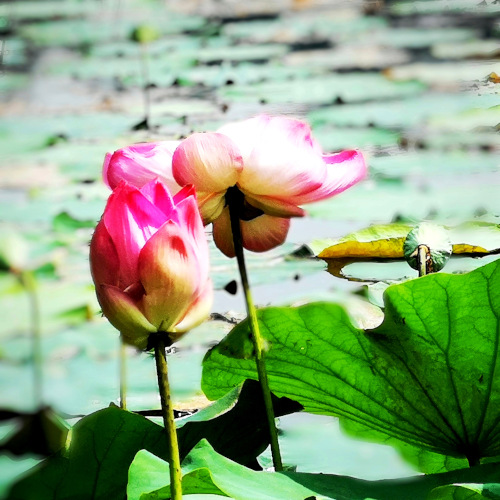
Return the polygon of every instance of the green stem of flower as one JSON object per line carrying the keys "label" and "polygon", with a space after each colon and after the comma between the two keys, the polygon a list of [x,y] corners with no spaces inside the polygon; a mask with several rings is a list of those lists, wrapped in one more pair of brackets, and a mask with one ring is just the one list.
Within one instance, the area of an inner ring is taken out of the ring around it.
{"label": "green stem of flower", "polygon": [[19,274],[19,279],[22,285],[28,294],[30,306],[30,314],[32,349],[33,377],[33,388],[35,407],[40,408],[43,403],[43,360],[41,342],[41,328],[40,307],[37,293],[36,292],[36,283],[35,278],[31,272],[24,271]]}
{"label": "green stem of flower", "polygon": [[274,412],[268,378],[264,357],[264,340],[261,335],[256,312],[251,293],[248,278],[244,257],[242,242],[240,221],[237,202],[233,205],[229,196],[229,206],[232,232],[235,252],[237,260],[245,298],[247,311],[255,353],[255,357],[259,381],[261,386],[269,429],[271,450],[275,471],[282,471],[283,469]]}
{"label": "green stem of flower", "polygon": [[168,338],[165,332],[159,332],[156,336],[154,343],[158,382],[160,394],[163,420],[167,436],[167,442],[170,459],[170,478],[171,500],[178,500],[182,499],[182,476],[179,451],[177,435],[171,398],[170,388],[168,379],[167,360],[165,351],[166,347],[165,337]]}
{"label": "green stem of flower", "polygon": [[127,390],[127,372],[126,368],[127,362],[127,354],[126,345],[121,336],[120,341],[119,365],[120,375],[120,406],[123,410],[127,410],[127,404],[126,400]]}

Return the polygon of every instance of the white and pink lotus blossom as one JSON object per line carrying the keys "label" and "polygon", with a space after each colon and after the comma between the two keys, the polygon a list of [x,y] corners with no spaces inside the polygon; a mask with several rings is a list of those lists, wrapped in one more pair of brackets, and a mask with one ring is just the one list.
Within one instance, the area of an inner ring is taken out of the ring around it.
{"label": "white and pink lotus blossom", "polygon": [[239,212],[243,246],[249,250],[260,252],[268,250],[283,243],[288,233],[291,217],[299,217],[305,214],[300,205],[322,200],[340,193],[362,179],[366,173],[366,165],[362,154],[357,150],[344,151],[336,154],[324,155],[317,141],[312,137],[310,127],[302,121],[285,117],[275,117],[261,115],[247,120],[226,125],[214,133],[196,133],[181,142],[172,156],[172,171],[175,181],[180,185],[192,184],[196,189],[200,211],[205,224],[212,223],[215,243],[224,254],[231,257],[235,255],[227,198],[228,190],[235,188],[243,195],[243,202]]}

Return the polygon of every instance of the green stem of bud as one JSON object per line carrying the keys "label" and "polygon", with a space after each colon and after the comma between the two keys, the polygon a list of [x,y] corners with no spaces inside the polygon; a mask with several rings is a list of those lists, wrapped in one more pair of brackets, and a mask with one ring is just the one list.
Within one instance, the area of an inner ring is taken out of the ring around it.
{"label": "green stem of bud", "polygon": [[162,409],[162,415],[167,436],[167,443],[170,459],[169,465],[170,477],[171,500],[182,500],[182,476],[177,434],[175,423],[168,376],[166,352],[165,353],[166,345],[165,338],[169,339],[164,331],[155,335],[154,344],[155,356],[159,389]]}
{"label": "green stem of bud", "polygon": [[123,410],[127,410],[126,396],[127,394],[127,372],[126,368],[127,360],[126,344],[123,340],[123,336],[120,339],[119,367],[120,373],[120,406]]}
{"label": "green stem of bud", "polygon": [[269,429],[271,450],[275,471],[282,471],[283,469],[274,412],[266,367],[264,357],[264,340],[260,332],[256,311],[250,289],[243,251],[239,213],[243,206],[243,194],[234,187],[232,192],[228,192],[226,199],[229,207],[234,247],[245,297],[247,312],[255,353],[255,357],[259,381],[261,386]]}

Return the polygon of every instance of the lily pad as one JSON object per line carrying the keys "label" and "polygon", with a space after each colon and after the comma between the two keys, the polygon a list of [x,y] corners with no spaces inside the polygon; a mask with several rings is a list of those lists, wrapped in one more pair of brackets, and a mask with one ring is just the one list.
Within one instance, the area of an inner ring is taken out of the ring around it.
{"label": "lily pad", "polygon": [[218,93],[221,99],[243,102],[253,102],[264,101],[269,103],[298,102],[309,104],[328,104],[340,99],[344,102],[366,101],[371,99],[392,98],[418,94],[426,88],[424,84],[415,81],[411,82],[391,82],[382,75],[366,73],[356,73],[352,73],[310,78],[306,80],[300,79],[284,82],[267,82],[251,85],[236,85],[226,88],[220,89]]}
{"label": "lily pad", "polygon": [[[404,259],[403,245],[408,234],[414,226],[410,224],[393,223],[384,225],[375,225],[334,240],[317,240],[310,243],[309,247],[318,257],[327,261],[329,272],[338,277],[344,277],[342,271],[343,267],[354,262],[389,260],[400,260]],[[447,227],[447,232],[453,247],[453,255],[470,255],[476,257],[500,253],[500,225],[494,223],[470,221],[453,227]]]}
{"label": "lily pad", "polygon": [[450,3],[446,0],[435,0],[433,1],[420,0],[412,1],[398,2],[391,6],[391,13],[396,15],[403,16],[418,14],[423,14],[464,13],[475,16],[494,15],[500,11],[498,4],[493,0],[479,2],[467,0],[456,0]]}
{"label": "lily pad", "polygon": [[381,127],[406,129],[427,122],[432,116],[441,116],[476,108],[484,108],[497,104],[499,98],[495,95],[487,96],[479,96],[468,92],[461,95],[459,100],[456,95],[445,93],[427,93],[416,98],[406,98],[401,100],[358,104],[346,104],[342,106],[335,106],[325,107],[309,112],[308,117],[313,128],[324,123],[334,124],[338,126],[366,126],[370,124]]}
{"label": "lily pad", "polygon": [[[473,465],[482,458],[500,456],[500,380],[498,376],[500,299],[500,260],[466,274],[457,276],[438,273],[390,287],[385,292],[385,320],[377,329],[365,331],[354,328],[343,310],[334,304],[316,303],[293,309],[270,308],[258,311],[261,330],[269,346],[266,361],[272,392],[299,401],[308,412],[339,416],[347,427],[364,429],[364,437],[387,436],[436,453],[468,459]],[[246,378],[257,379],[248,322],[244,321],[205,356],[202,386],[209,399],[218,398]]]}

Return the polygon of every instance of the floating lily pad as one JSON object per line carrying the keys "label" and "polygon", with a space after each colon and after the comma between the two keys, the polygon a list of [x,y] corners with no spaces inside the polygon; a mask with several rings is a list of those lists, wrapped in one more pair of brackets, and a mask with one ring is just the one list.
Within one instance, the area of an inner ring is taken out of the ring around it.
{"label": "floating lily pad", "polygon": [[432,49],[432,55],[437,58],[442,59],[484,58],[496,58],[500,52],[499,46],[496,40],[474,40],[465,42],[459,44],[455,43],[440,43],[435,45]]}
{"label": "floating lily pad", "polygon": [[418,94],[424,90],[425,86],[418,82],[402,82],[398,83],[392,82],[380,75],[367,73],[351,73],[311,78],[306,80],[298,79],[287,82],[269,82],[247,86],[243,85],[236,85],[218,90],[219,96],[223,99],[247,102],[264,101],[269,103],[288,102],[301,102],[307,104],[326,104],[333,103],[339,98],[345,102],[365,101],[371,99],[392,98]]}
{"label": "floating lily pad", "polygon": [[459,43],[473,39],[477,36],[477,32],[473,29],[457,28],[451,28],[445,29],[439,28],[435,29],[413,28],[404,27],[402,28],[379,30],[370,33],[370,42],[376,44],[400,47],[415,48],[429,47],[437,43],[446,42],[450,42]]}
{"label": "floating lily pad", "polygon": [[478,108],[486,108],[498,104],[498,96],[494,95],[482,96],[475,95],[470,92],[461,94],[459,99],[455,94],[441,93],[427,93],[416,98],[408,98],[399,100],[358,104],[349,104],[325,107],[309,112],[308,117],[313,127],[325,123],[334,124],[338,126],[365,126],[370,124],[381,127],[405,129],[426,123],[435,116],[448,116],[457,112]]}
{"label": "floating lily pad", "polygon": [[70,0],[65,2],[57,1],[46,1],[42,2],[32,1],[22,1],[0,5],[0,17],[4,17],[12,21],[25,21],[45,20],[57,18],[64,18],[81,17],[92,13],[95,7],[83,2]]}
{"label": "floating lily pad", "polygon": [[443,62],[415,63],[389,68],[385,73],[388,78],[398,81],[417,80],[437,88],[453,85],[458,89],[460,82],[464,82],[477,80],[481,81],[487,78],[488,75],[498,69],[498,64],[493,62],[485,61],[471,63],[467,62]]}
{"label": "floating lily pad", "polygon": [[474,15],[478,16],[487,15],[494,15],[500,11],[500,9],[494,0],[478,2],[467,0],[455,0],[453,3],[446,0],[435,0],[433,1],[419,0],[415,1],[398,2],[391,6],[391,13],[401,16],[420,14],[465,13],[469,15]]}

